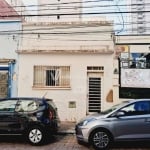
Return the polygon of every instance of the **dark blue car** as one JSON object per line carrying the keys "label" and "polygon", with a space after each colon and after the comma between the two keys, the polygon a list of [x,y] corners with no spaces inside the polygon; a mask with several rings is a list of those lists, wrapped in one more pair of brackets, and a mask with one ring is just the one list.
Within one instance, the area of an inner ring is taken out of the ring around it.
{"label": "dark blue car", "polygon": [[28,141],[30,143],[33,145],[41,145],[46,139],[47,135],[52,135],[56,133],[58,129],[58,125],[59,121],[57,113],[57,109],[55,105],[51,99],[41,98],[28,98],[18,97],[16,98],[10,98],[0,99],[0,135],[24,135],[24,136]]}

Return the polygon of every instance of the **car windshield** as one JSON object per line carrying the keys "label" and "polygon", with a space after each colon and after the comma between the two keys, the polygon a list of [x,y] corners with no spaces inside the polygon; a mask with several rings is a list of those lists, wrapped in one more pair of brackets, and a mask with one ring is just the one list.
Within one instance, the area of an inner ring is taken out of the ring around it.
{"label": "car windshield", "polygon": [[110,113],[119,108],[123,106],[123,105],[128,103],[128,101],[126,101],[115,105],[108,109],[101,112],[101,114],[106,114]]}

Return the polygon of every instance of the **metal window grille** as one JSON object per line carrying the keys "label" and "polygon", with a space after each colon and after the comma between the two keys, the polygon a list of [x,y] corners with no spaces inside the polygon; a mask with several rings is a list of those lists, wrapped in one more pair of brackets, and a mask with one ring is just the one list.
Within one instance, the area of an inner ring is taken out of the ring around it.
{"label": "metal window grille", "polygon": [[100,112],[101,110],[101,78],[99,77],[90,77],[89,80],[89,86],[88,84],[89,88],[89,95],[88,93],[89,104],[88,106],[89,112]]}
{"label": "metal window grille", "polygon": [[68,66],[34,66],[34,84],[33,82],[34,87],[69,87],[70,85],[70,67]]}

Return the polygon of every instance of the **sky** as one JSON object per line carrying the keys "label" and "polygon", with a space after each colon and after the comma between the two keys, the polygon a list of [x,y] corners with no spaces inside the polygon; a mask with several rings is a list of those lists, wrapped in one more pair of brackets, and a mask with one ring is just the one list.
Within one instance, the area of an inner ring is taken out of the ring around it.
{"label": "sky", "polygon": [[[125,20],[126,22],[126,17],[124,16],[120,13],[119,14],[111,15],[109,14],[104,16],[111,20],[112,20],[113,17],[113,19],[116,24],[124,24]],[[125,4],[125,1],[123,0],[104,0],[99,3],[93,3],[93,5],[108,5],[106,4],[110,5],[119,4],[117,5]],[[118,11],[122,11],[124,10],[118,7],[107,7],[109,8],[103,7],[103,11],[101,6],[101,12],[117,11],[120,12]],[[27,5],[37,5],[37,0],[23,0],[24,4]],[[95,12],[99,12],[100,6],[99,8],[95,8],[88,10],[90,9],[85,9],[82,11],[87,12],[91,12],[89,11]],[[123,25],[117,25],[114,27],[120,30],[120,31],[124,30],[124,29]],[[34,8],[32,7],[28,7],[29,10],[33,10]],[[36,7],[35,7],[36,10],[38,8]],[[90,3],[89,3],[90,5],[92,4]],[[84,0],[86,1],[88,0]],[[86,6],[88,6],[87,4]]]}
{"label": "sky", "polygon": [[23,1],[25,5],[29,5],[36,4],[37,0],[23,0]]}
{"label": "sky", "polygon": [[[28,6],[29,5],[37,5],[37,0],[23,0],[24,4],[24,5]],[[35,10],[33,9],[37,10],[37,7],[28,7],[25,9],[30,10]],[[35,11],[34,11],[35,13],[37,12]],[[32,11],[32,13],[33,13],[33,12]]]}

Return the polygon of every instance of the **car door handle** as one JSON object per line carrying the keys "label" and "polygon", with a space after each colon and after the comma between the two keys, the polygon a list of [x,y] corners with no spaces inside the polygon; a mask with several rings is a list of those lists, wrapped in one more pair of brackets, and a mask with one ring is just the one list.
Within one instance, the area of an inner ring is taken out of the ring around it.
{"label": "car door handle", "polygon": [[146,119],[145,118],[145,122],[146,122],[150,123],[150,118]]}

